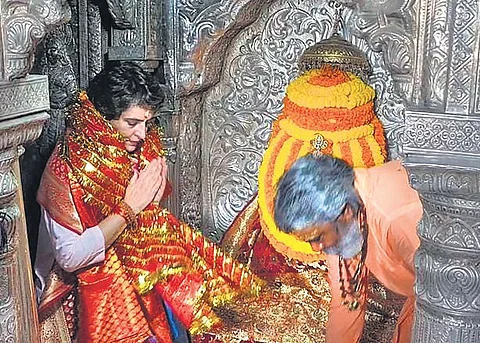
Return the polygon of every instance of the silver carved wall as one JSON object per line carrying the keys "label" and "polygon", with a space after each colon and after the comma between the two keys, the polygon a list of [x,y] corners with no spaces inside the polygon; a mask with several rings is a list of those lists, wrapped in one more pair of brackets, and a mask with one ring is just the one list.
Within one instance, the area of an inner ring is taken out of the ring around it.
{"label": "silver carved wall", "polygon": [[[418,0],[342,1],[348,8],[344,13],[343,34],[367,53],[375,71],[369,82],[377,89],[376,110],[385,126],[392,158],[402,158],[410,173],[412,185],[420,192],[424,207],[424,218],[417,229],[422,243],[416,259],[417,281],[416,285],[417,301],[414,342],[480,342],[480,269],[477,261],[480,256],[480,126],[480,96],[479,61],[480,55],[479,4],[477,0],[438,1]],[[330,34],[334,4],[328,1],[267,1],[261,5],[254,1],[183,1],[176,6],[181,29],[172,31],[177,36],[175,59],[176,91],[181,96],[179,149],[180,153],[180,206],[182,217],[194,225],[201,226],[211,238],[219,239],[234,217],[255,191],[257,170],[268,136],[270,123],[279,114],[285,85],[297,74],[295,62],[307,45]]]}
{"label": "silver carved wall", "polygon": [[[0,283],[0,340],[20,341],[18,327],[36,320],[26,304],[18,313],[16,299],[32,299],[31,287],[14,287],[21,279],[28,284],[28,274],[19,274],[20,267],[29,264],[25,253],[26,239],[21,197],[15,196],[19,187],[17,147],[39,135],[48,105],[45,101],[50,94],[51,121],[41,138],[27,148],[26,156],[45,159],[62,128],[65,105],[78,87],[84,88],[102,66],[105,59],[136,59],[151,69],[164,64],[166,83],[173,93],[164,111],[170,149],[177,162],[170,164],[172,180],[178,193],[173,196],[171,204],[184,220],[204,230],[211,238],[218,240],[255,191],[257,171],[269,136],[271,122],[279,114],[286,86],[298,73],[296,61],[307,46],[331,34],[335,8],[343,5],[342,34],[366,52],[375,71],[369,81],[377,90],[376,110],[386,129],[391,158],[402,157],[410,172],[412,185],[420,191],[425,210],[418,230],[422,243],[416,260],[417,276],[417,305],[414,342],[480,342],[480,272],[477,261],[480,254],[480,175],[480,89],[479,67],[480,53],[479,0],[342,0],[337,3],[325,0],[113,0],[96,2],[79,0],[1,0],[0,24],[4,54],[0,54],[0,133],[3,138],[0,167],[3,188],[0,192],[0,213],[7,213],[8,248],[0,250],[0,266],[9,277]],[[46,78],[26,76],[33,65],[33,51],[42,38],[34,71],[49,76],[48,87]],[[26,191],[30,190],[30,168],[26,162],[22,171]],[[35,338],[35,326],[25,334]],[[21,95],[23,102],[10,101]],[[105,12],[110,19],[105,26]]]}
{"label": "silver carved wall", "polygon": [[[259,2],[241,3],[245,8],[238,10],[237,21],[232,23],[231,12],[239,2],[218,2],[197,12],[192,11],[193,3],[188,3],[179,9],[180,17],[185,12],[181,28],[189,33],[180,36],[183,40],[197,38],[197,44],[184,44],[177,55],[183,71],[188,70],[190,77],[183,77],[180,70],[180,94],[184,96],[182,112],[185,119],[180,141],[182,172],[181,183],[190,187],[182,187],[181,206],[182,216],[205,231],[212,238],[218,240],[237,214],[256,191],[256,175],[269,137],[271,124],[281,111],[284,94],[287,84],[298,75],[296,62],[306,47],[332,34],[333,18],[340,4],[330,1],[269,1],[259,7]],[[396,36],[403,42],[385,42],[392,28],[386,27],[383,33],[371,34],[380,19],[347,9],[344,12],[344,35],[366,51],[374,68],[371,84],[378,90],[377,112],[385,125],[390,144],[391,157],[398,157],[404,122],[405,100],[411,92],[411,75],[405,75],[411,68],[412,40],[405,31],[409,23],[395,26]],[[386,62],[381,49],[388,50],[388,44],[396,49]],[[390,8],[385,17],[396,16],[395,8]],[[204,17],[189,18],[187,13],[201,13]],[[410,7],[404,7],[404,14],[412,11]],[[191,165],[203,167],[192,170]],[[219,14],[219,8],[228,12]],[[190,105],[194,97],[199,100]],[[206,27],[210,28],[206,33],[202,30]]]}
{"label": "silver carved wall", "polygon": [[480,152],[479,69],[478,60],[480,51],[479,2],[475,0],[422,2],[417,7],[417,32],[421,32],[416,53],[417,66],[416,79],[417,91],[415,100],[406,113],[405,124],[404,149],[406,164],[410,171],[412,185],[420,192],[424,206],[424,216],[418,230],[422,243],[416,258],[417,281],[416,286],[417,302],[414,338],[416,342],[464,342],[471,343],[480,341],[480,268],[478,262],[480,254]]}

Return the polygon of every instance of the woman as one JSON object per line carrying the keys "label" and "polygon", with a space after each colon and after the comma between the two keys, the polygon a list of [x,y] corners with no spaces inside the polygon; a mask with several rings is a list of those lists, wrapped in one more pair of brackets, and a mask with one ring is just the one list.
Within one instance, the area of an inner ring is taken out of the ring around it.
{"label": "woman", "polygon": [[167,305],[191,333],[195,334],[209,328],[220,320],[213,310],[242,292],[257,293],[259,285],[250,272],[222,254],[216,246],[206,241],[202,235],[192,230],[159,205],[167,187],[165,159],[161,148],[159,131],[149,123],[155,110],[163,100],[163,95],[158,85],[136,64],[127,62],[108,65],[92,82],[87,92],[80,93],[78,102],[72,107],[65,137],[57,146],[44,172],[38,195],[38,201],[44,210],[44,221],[41,227],[35,270],[39,281],[40,314],[51,310],[73,287],[52,274],[57,264],[65,271],[75,274],[78,281],[79,311],[78,342],[142,342],[146,341],[171,342],[172,338],[163,302]]}

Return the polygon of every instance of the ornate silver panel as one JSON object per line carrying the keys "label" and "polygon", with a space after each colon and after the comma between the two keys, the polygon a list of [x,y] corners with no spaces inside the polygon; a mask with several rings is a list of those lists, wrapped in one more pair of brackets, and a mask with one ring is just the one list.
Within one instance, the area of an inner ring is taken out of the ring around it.
{"label": "ornate silver panel", "polygon": [[408,111],[406,116],[404,144],[404,151],[409,157],[410,161],[417,160],[420,162],[427,160],[432,163],[437,163],[444,165],[447,158],[450,164],[454,166],[476,167],[480,166],[480,117],[460,117],[453,115],[428,112],[418,112]]}
{"label": "ornate silver panel", "polygon": [[460,1],[420,1],[418,8],[419,27],[417,32],[423,32],[421,39],[426,48],[424,55],[420,49],[415,53],[423,67],[418,74],[420,89],[417,105],[422,110],[409,109],[406,114],[404,142],[404,151],[413,186],[420,192],[424,208],[424,216],[419,225],[418,232],[422,243],[416,258],[416,285],[417,303],[413,341],[418,342],[476,342],[480,340],[480,287],[480,269],[478,265],[480,254],[479,234],[480,222],[480,117],[475,115],[478,107],[478,81],[479,27],[478,0]]}
{"label": "ornate silver panel", "polygon": [[413,102],[415,71],[417,66],[415,58],[415,50],[424,48],[415,44],[416,38],[416,31],[415,10],[414,5],[419,2],[404,0],[386,0],[381,2],[374,0],[367,0],[358,3],[350,21],[346,23],[347,27],[358,37],[365,39],[371,49],[377,52],[381,52],[381,62],[385,70],[390,73],[394,81],[394,87],[393,92],[408,103]]}
{"label": "ornate silver panel", "polygon": [[456,113],[467,114],[471,112],[474,97],[471,97],[471,90],[473,90],[474,80],[473,76],[475,71],[474,64],[475,55],[474,52],[475,46],[478,39],[479,22],[478,17],[478,0],[465,0],[461,1],[457,1],[456,4],[450,3],[451,18],[450,35],[451,42],[450,47],[450,53],[449,76],[447,81],[448,97],[447,95],[446,113]]}
{"label": "ornate silver panel", "polygon": [[[261,1],[249,0],[210,0],[204,1],[190,0],[175,1],[178,24],[177,31],[170,33],[178,38],[179,42],[176,46],[177,72],[177,80],[180,93],[189,93],[201,88],[210,86],[214,82],[218,81],[218,75],[208,75],[208,68],[213,69],[213,74],[217,74],[218,68],[212,68],[212,64],[221,68],[226,48],[234,35],[257,19],[260,9],[271,4],[272,0]],[[226,42],[216,43],[225,36]],[[224,32],[234,29],[227,36]],[[211,53],[215,55],[217,59],[210,57]]]}
{"label": "ornate silver panel", "polygon": [[[212,64],[206,59],[204,70],[213,70],[202,75],[216,75],[205,79],[202,84],[198,79],[193,89],[200,91],[208,87],[215,78],[219,80],[217,84],[204,92],[205,96],[202,106],[202,168],[194,175],[188,165],[194,164],[187,146],[179,148],[189,158],[182,158],[182,173],[188,171],[189,179],[181,184],[192,186],[202,180],[202,195],[189,193],[189,198],[181,198],[182,219],[202,217],[202,228],[212,239],[219,239],[234,217],[245,205],[256,190],[256,179],[258,168],[270,134],[271,121],[281,112],[285,88],[298,73],[296,62],[305,48],[331,34],[336,5],[333,1],[304,1],[293,3],[278,1],[262,8],[255,23],[232,38],[228,30],[212,46],[216,47],[220,42],[228,47],[225,55],[219,59],[224,65]],[[404,123],[404,107],[402,98],[395,93],[396,84],[386,69],[380,53],[373,52],[364,41],[353,36],[346,28],[343,34],[368,53],[375,71],[371,81],[378,93],[377,111],[385,125],[391,142],[391,156],[398,156]],[[196,122],[193,115],[198,114],[198,106],[183,109],[184,120]],[[197,215],[187,212],[195,202],[204,206]],[[360,20],[349,10],[345,10],[345,21]],[[196,157],[200,162],[200,153]],[[197,218],[194,224],[200,224]],[[243,16],[239,21],[244,22]]]}
{"label": "ornate silver panel", "polygon": [[180,214],[182,219],[194,226],[199,227],[201,223],[201,206],[199,194],[201,194],[201,184],[200,180],[201,170],[201,138],[201,106],[202,96],[198,94],[185,99],[182,103],[182,112],[190,115],[182,115],[181,117],[178,147],[178,151],[181,152],[180,161],[181,175],[179,183]]}
{"label": "ornate silver panel", "polygon": [[0,102],[0,120],[21,116],[32,111],[32,109],[48,110],[49,106],[48,88],[44,86],[45,79],[37,79],[30,77],[30,78],[19,80],[13,83],[5,83],[0,82],[0,99],[11,99],[10,101]]}
{"label": "ornate silver panel", "polygon": [[[425,7],[421,13],[425,15],[421,16],[424,19],[419,27],[419,31],[424,32],[423,41],[427,41],[428,45],[426,46],[424,56],[417,54],[418,58],[424,62],[425,68],[424,72],[420,72],[417,79],[419,83],[419,101],[424,98],[424,104],[426,108],[444,110],[446,101],[447,76],[450,48],[448,40],[448,33],[450,24],[448,14],[448,1],[444,0],[445,1],[427,2],[422,3]],[[426,15],[428,13],[433,13],[431,18]],[[427,18],[432,21],[429,23],[425,22]],[[426,85],[420,90],[421,85]]]}
{"label": "ornate silver panel", "polygon": [[[416,258],[417,279],[416,283],[417,305],[413,340],[417,342],[478,342],[480,335],[480,308],[478,304],[480,297],[480,269],[477,264],[480,253],[479,235],[480,221],[480,117],[475,115],[478,96],[474,90],[478,81],[476,74],[478,67],[475,61],[478,55],[478,1],[423,1],[419,8],[426,34],[423,39],[427,46],[423,72],[419,74],[423,90],[418,105],[432,110],[410,110],[406,112],[404,143],[404,151],[413,186],[420,192],[424,206],[424,215],[418,229],[422,244]],[[417,51],[418,60],[422,58],[421,51]]]}
{"label": "ornate silver panel", "polygon": [[[203,167],[202,163],[200,145],[202,138],[202,115],[203,91],[218,81],[225,56],[224,55],[232,40],[241,29],[252,23],[257,17],[261,8],[268,5],[273,1],[244,1],[187,1],[178,3],[174,1],[169,11],[179,19],[180,26],[169,25],[169,32],[174,41],[169,46],[177,48],[169,65],[170,69],[169,73],[173,87],[177,96],[185,97],[178,106],[181,112],[180,125],[179,151],[183,152],[179,155],[179,167],[180,171],[179,182],[181,190],[179,202],[180,208],[180,217],[196,227],[201,226],[203,214],[201,175]],[[194,93],[201,91],[200,95]]]}
{"label": "ornate silver panel", "polygon": [[415,264],[417,273],[416,286],[417,304],[414,337],[414,342],[477,342],[480,337],[480,268],[478,264],[480,253],[480,169],[464,168],[453,168],[457,160],[451,161],[448,155],[444,155],[441,163],[410,163],[411,158],[407,159],[412,184],[421,194],[424,207],[424,215],[419,225],[418,232],[421,239],[421,246],[417,254]]}

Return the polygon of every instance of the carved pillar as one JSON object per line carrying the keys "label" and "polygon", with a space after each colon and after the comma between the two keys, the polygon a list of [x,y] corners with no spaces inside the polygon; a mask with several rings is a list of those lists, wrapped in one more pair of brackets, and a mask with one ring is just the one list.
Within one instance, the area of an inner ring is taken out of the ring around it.
{"label": "carved pillar", "polygon": [[[420,192],[424,208],[424,215],[418,229],[421,245],[416,257],[415,265],[417,274],[416,287],[417,303],[413,342],[451,343],[455,342],[472,343],[480,341],[480,266],[478,262],[480,257],[480,168],[480,118],[460,119],[454,116],[427,113],[409,112],[407,116],[407,137],[412,140],[406,144],[407,164],[410,174],[412,186]],[[432,154],[427,149],[435,150]],[[441,156],[434,153],[442,152]]]}
{"label": "carved pillar", "polygon": [[33,282],[28,245],[19,170],[18,157],[23,151],[21,144],[34,140],[40,135],[44,123],[48,117],[45,111],[49,108],[47,78],[39,76],[35,77],[31,76],[23,80],[14,82],[0,82],[0,102],[2,106],[0,122],[0,227],[2,233],[0,241],[0,306],[0,341],[9,342],[38,342],[38,322]]}
{"label": "carved pillar", "polygon": [[416,292],[417,298],[413,342],[451,343],[456,342],[471,343],[480,341],[480,215],[480,133],[478,65],[480,33],[479,32],[479,0],[433,1],[424,0],[417,3],[417,32],[421,33],[416,53],[414,104],[421,110],[407,109],[405,117],[404,151],[413,187],[419,191],[424,207],[424,216],[418,228],[421,245],[416,257]]}
{"label": "carved pillar", "polygon": [[40,135],[44,123],[48,118],[49,98],[47,76],[26,76],[32,67],[33,61],[32,57],[34,48],[50,27],[68,19],[69,13],[62,10],[63,2],[52,0],[41,1],[15,0],[5,0],[0,2],[0,48],[2,52],[0,59],[0,276],[0,342],[39,342],[38,322],[31,265],[30,260],[20,177],[20,171],[18,157],[23,151],[22,145],[35,139]]}
{"label": "carved pillar", "polygon": [[478,61],[480,50],[479,0],[429,1],[388,0],[381,3],[373,0],[366,0],[359,5],[353,21],[357,35],[363,37],[374,50],[382,52],[385,65],[395,80],[395,91],[401,96],[403,109],[396,118],[400,123],[400,134],[396,136],[400,147],[399,152],[405,159],[413,187],[419,191],[424,207],[424,215],[418,229],[421,244],[416,259],[416,288],[417,302],[414,331],[412,341],[416,343],[447,343],[454,342],[471,343],[480,341],[480,268],[478,261],[480,254],[480,155],[479,66]]}

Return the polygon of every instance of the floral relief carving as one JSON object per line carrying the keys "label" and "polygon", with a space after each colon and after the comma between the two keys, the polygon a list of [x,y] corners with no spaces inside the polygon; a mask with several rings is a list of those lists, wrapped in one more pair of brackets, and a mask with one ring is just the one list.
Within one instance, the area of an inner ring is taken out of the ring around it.
{"label": "floral relief carving", "polygon": [[3,72],[2,78],[10,80],[24,76],[29,72],[33,65],[34,48],[43,37],[48,30],[70,19],[70,10],[65,0],[55,0],[26,2],[6,0],[0,14],[3,18],[2,23],[3,44],[2,48],[5,52],[2,68]]}
{"label": "floral relief carving", "polygon": [[429,6],[428,10],[432,15],[430,29],[431,27],[431,34],[428,40],[428,45],[425,52],[425,68],[426,66],[425,76],[428,86],[423,88],[425,103],[429,108],[434,108],[443,109],[446,101],[446,89],[448,69],[448,57],[450,50],[449,42],[448,9],[448,1],[441,0],[434,3],[425,3],[425,6]]}
{"label": "floral relief carving", "polygon": [[415,1],[407,0],[385,0],[380,2],[371,0],[366,0],[358,4],[357,11],[353,12],[351,20],[348,24],[353,28],[353,34],[366,40],[372,50],[382,53],[386,69],[390,72],[395,83],[395,93],[398,93],[407,103],[411,102],[413,87],[412,79],[415,66],[415,31],[411,28],[415,26],[414,19],[414,6]]}
{"label": "floral relief carving", "polygon": [[[272,122],[282,110],[282,102],[287,84],[298,75],[299,70],[296,64],[300,56],[307,47],[331,35],[336,11],[338,5],[331,1],[321,3],[308,1],[293,5],[277,2],[265,8],[257,21],[239,34],[231,43],[225,59],[219,83],[207,92],[203,106],[203,138],[204,146],[202,150],[203,170],[203,194],[204,214],[203,225],[211,236],[216,239],[220,238],[235,216],[245,205],[256,191],[258,168],[268,141]],[[371,79],[372,84],[377,90],[377,113],[386,126],[387,133],[392,136],[391,156],[398,156],[400,149],[395,146],[402,134],[404,107],[402,100],[391,92],[393,81],[389,74],[384,71],[382,56],[370,50],[367,44],[346,31],[344,35],[352,39],[357,46],[367,51],[375,72]],[[344,15],[347,21],[351,14],[350,10],[345,10]]]}
{"label": "floral relief carving", "polygon": [[454,314],[459,312],[475,314],[480,308],[478,300],[480,292],[480,285],[477,281],[480,277],[478,269],[475,265],[475,260],[465,261],[448,258],[441,254],[425,254],[425,252],[419,252],[416,261],[416,265],[421,265],[424,269],[421,273],[417,274],[416,292],[418,301],[423,305],[428,307],[441,308],[447,314]]}
{"label": "floral relief carving", "polygon": [[474,51],[478,28],[478,0],[465,0],[458,3],[454,10],[454,21],[451,30],[451,37],[452,41],[450,55],[451,63],[449,72],[450,76],[447,86],[448,93],[448,98],[446,106],[446,112],[451,113],[460,113],[467,114],[470,109],[470,90],[472,86],[472,76],[474,69]]}
{"label": "floral relief carving", "polygon": [[480,120],[473,118],[469,120],[461,120],[443,115],[426,114],[421,116],[413,114],[406,118],[406,129],[405,133],[406,139],[405,147],[424,148],[454,152],[480,153]]}
{"label": "floral relief carving", "polygon": [[218,80],[217,68],[211,68],[215,61],[221,62],[227,46],[235,34],[258,18],[259,11],[270,4],[274,0],[257,1],[253,0],[223,0],[217,1],[213,0],[199,1],[182,0],[178,3],[180,48],[177,55],[179,65],[178,74],[179,91],[184,94],[189,94],[201,88],[214,83]]}

